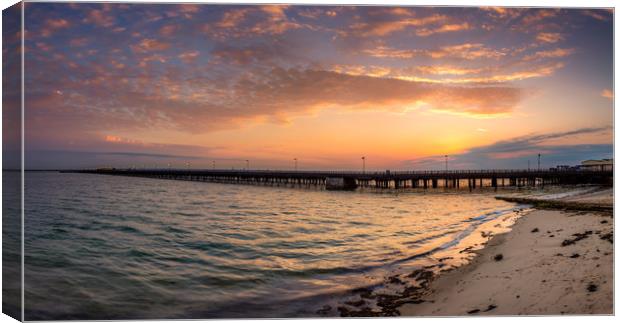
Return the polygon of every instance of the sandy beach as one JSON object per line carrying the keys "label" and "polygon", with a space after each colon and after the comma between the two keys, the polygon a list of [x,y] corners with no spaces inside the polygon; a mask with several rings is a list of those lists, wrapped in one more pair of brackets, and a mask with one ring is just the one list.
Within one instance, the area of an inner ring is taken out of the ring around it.
{"label": "sandy beach", "polygon": [[[429,284],[429,289],[420,302],[404,304],[397,309],[401,316],[506,315],[613,314],[613,218],[609,212],[538,209],[521,217],[514,225],[510,232],[493,237],[483,249],[476,251],[477,256],[469,264],[443,273]],[[613,203],[613,189],[606,189],[552,197],[558,201],[609,205]]]}

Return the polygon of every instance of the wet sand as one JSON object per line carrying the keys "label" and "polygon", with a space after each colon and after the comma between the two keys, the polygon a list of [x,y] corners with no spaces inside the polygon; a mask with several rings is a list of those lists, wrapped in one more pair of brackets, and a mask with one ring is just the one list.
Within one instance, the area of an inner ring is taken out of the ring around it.
{"label": "wet sand", "polygon": [[[397,309],[401,316],[508,315],[612,314],[613,314],[613,218],[610,213],[543,209],[532,212],[518,219],[510,232],[493,237],[484,249],[476,251],[477,255],[469,264],[443,273],[429,284],[428,291],[421,302],[404,304]],[[612,189],[592,192],[582,195],[561,197],[556,200],[608,204],[614,200]]]}

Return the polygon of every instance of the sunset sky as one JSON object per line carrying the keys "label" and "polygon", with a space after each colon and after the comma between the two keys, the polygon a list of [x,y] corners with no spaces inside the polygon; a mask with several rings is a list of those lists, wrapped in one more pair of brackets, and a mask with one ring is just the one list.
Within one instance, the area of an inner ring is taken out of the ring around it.
{"label": "sunset sky", "polygon": [[418,170],[443,168],[443,155],[450,155],[450,169],[526,168],[528,159],[535,165],[538,152],[542,154],[543,167],[578,163],[583,159],[613,157],[613,14],[611,10],[417,7],[177,5],[155,4],[69,4],[27,3],[25,14],[25,52],[26,168],[125,167],[134,166],[183,167],[189,161],[192,168],[205,167],[242,168],[249,159],[251,168],[291,169],[297,157],[300,169],[360,169],[362,156],[366,156],[368,169]]}

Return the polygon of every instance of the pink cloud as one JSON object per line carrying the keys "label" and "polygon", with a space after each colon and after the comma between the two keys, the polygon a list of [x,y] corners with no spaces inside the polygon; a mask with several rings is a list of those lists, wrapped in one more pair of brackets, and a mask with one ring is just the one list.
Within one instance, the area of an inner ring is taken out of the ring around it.
{"label": "pink cloud", "polygon": [[68,28],[71,24],[65,19],[47,19],[45,22],[44,26],[40,31],[40,35],[43,37],[48,37],[52,35],[56,30]]}
{"label": "pink cloud", "polygon": [[189,63],[193,62],[199,55],[200,53],[201,52],[193,50],[195,51],[190,51],[179,54],[178,57],[186,63]]}
{"label": "pink cloud", "polygon": [[227,28],[233,28],[238,26],[242,22],[243,22],[246,16],[250,9],[236,9],[234,10],[230,10],[226,11],[221,19],[217,24],[218,27]]}
{"label": "pink cloud", "polygon": [[574,53],[576,49],[572,48],[555,48],[557,49],[549,50],[539,51],[533,54],[525,56],[523,60],[527,61],[539,59],[552,58],[560,58],[568,56]]}
{"label": "pink cloud", "polygon": [[85,17],[82,22],[90,23],[104,27],[112,27],[115,23],[115,19],[110,13],[106,13],[104,10],[94,9],[88,12],[86,19]]}
{"label": "pink cloud", "polygon": [[167,25],[160,28],[159,33],[161,35],[167,37],[171,36],[178,30],[178,26],[176,25]]}
{"label": "pink cloud", "polygon": [[65,28],[69,27],[70,24],[69,23],[66,19],[48,19],[45,24],[51,28],[56,29]]}
{"label": "pink cloud", "polygon": [[142,52],[158,51],[162,51],[167,49],[170,48],[170,44],[155,39],[149,38],[145,38],[137,44],[136,45],[132,45],[131,47],[134,52],[139,52],[144,53]]}
{"label": "pink cloud", "polygon": [[462,31],[471,29],[471,26],[466,22],[459,24],[447,24],[434,28],[423,28],[416,31],[416,35],[424,37],[439,33],[454,32]]}
{"label": "pink cloud", "polygon": [[564,37],[559,33],[554,33],[542,32],[537,34],[536,39],[542,42],[547,43],[555,43],[563,39]]}

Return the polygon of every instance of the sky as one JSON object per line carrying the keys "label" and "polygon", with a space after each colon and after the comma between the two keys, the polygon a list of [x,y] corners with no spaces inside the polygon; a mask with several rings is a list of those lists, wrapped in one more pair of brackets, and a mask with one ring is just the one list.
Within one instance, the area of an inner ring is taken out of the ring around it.
{"label": "sky", "polygon": [[[364,156],[367,170],[414,170],[443,169],[447,154],[450,169],[527,168],[528,160],[534,166],[540,153],[543,167],[577,164],[586,159],[613,157],[613,11],[602,9],[534,9],[491,7],[326,6],[157,4],[27,3],[25,10],[25,134],[26,168],[143,167],[221,168],[292,169],[297,158],[298,169],[361,169]],[[19,48],[2,50],[5,57],[20,52]],[[17,41],[21,36],[19,31],[7,36]]]}

